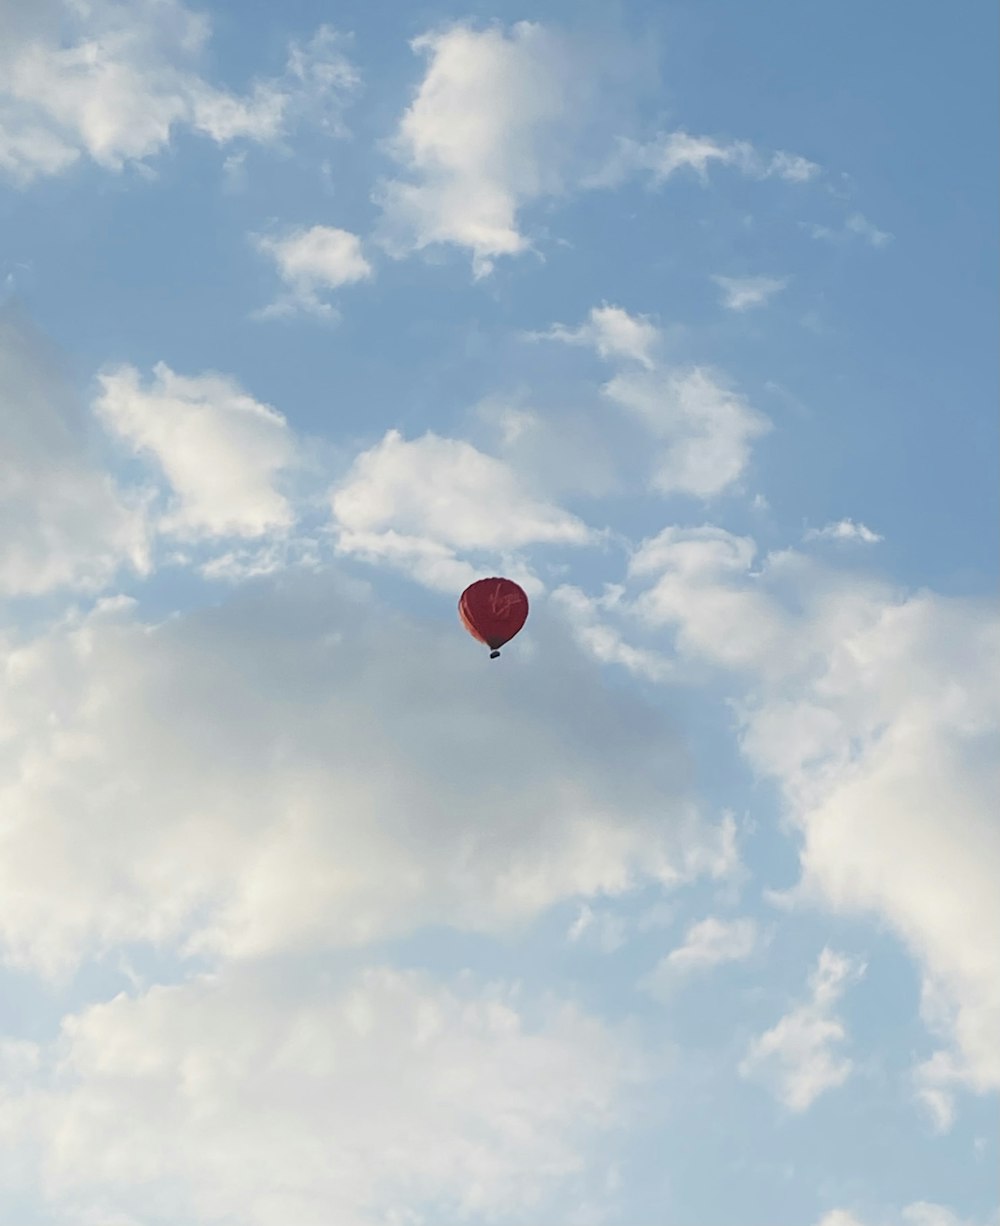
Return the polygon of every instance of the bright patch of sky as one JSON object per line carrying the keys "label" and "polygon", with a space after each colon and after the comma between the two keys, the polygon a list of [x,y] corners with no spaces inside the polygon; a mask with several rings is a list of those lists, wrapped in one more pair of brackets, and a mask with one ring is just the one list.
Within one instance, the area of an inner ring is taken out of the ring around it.
{"label": "bright patch of sky", "polygon": [[[995,12],[982,5],[675,2],[484,4],[448,9],[342,4],[0,2],[0,1219],[24,1226],[245,1223],[249,1226],[414,1226],[465,1222],[715,1226],[996,1226],[1000,1075],[1000,911],[997,389]],[[466,582],[496,572],[518,579],[532,596],[528,626],[494,663],[460,627],[454,605]]]}

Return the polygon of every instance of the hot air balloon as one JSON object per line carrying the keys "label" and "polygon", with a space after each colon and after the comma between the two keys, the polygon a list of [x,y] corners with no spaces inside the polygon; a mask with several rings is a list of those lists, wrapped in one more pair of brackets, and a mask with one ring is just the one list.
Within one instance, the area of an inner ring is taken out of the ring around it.
{"label": "hot air balloon", "polygon": [[491,648],[490,658],[494,659],[500,656],[499,649],[519,632],[527,619],[529,608],[527,595],[517,583],[503,577],[491,577],[474,582],[461,595],[458,606],[459,616],[464,626],[473,637]]}

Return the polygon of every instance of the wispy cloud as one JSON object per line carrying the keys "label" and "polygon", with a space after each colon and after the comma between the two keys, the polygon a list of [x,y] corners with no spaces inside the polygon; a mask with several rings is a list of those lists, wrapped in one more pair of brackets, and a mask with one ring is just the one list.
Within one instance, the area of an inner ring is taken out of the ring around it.
{"label": "wispy cloud", "polygon": [[628,926],[624,917],[604,909],[594,909],[588,904],[583,904],[567,932],[567,939],[572,943],[587,943],[595,945],[600,951],[608,954],[616,952],[625,943],[628,933]]}
{"label": "wispy cloud", "polygon": [[575,329],[557,323],[548,331],[528,334],[529,339],[550,340],[593,348],[604,359],[622,358],[632,360],[651,370],[654,365],[652,355],[660,340],[659,330],[644,316],[633,316],[620,307],[605,304],[591,310],[586,321]]}
{"label": "wispy cloud", "polygon": [[166,148],[176,129],[189,128],[222,146],[235,141],[276,142],[296,120],[309,117],[334,135],[343,131],[339,116],[358,83],[358,73],[345,55],[341,38],[330,27],[321,27],[307,44],[291,43],[284,75],[255,83],[245,95],[213,85],[199,70],[212,32],[209,19],[174,0],[121,5],[99,0],[95,3],[62,5],[61,19],[66,36],[60,39],[47,22],[0,46],[0,170],[23,185],[41,176],[60,173],[84,156],[112,171],[146,160]]}
{"label": "wispy cloud", "polygon": [[689,926],[682,943],[663,958],[651,972],[642,979],[641,986],[656,997],[667,998],[689,977],[726,964],[746,960],[756,951],[760,940],[758,925],[753,919],[745,917],[729,920],[710,916]]}
{"label": "wispy cloud", "polygon": [[739,312],[763,305],[789,284],[789,278],[774,278],[763,276],[736,278],[717,275],[711,278],[722,290],[722,303],[727,309]]}
{"label": "wispy cloud", "polygon": [[829,523],[822,528],[816,529],[808,529],[803,536],[803,541],[822,540],[830,540],[840,542],[856,542],[864,544],[874,544],[883,541],[883,537],[869,528],[865,524],[848,519]]}
{"label": "wispy cloud", "polygon": [[594,185],[612,186],[637,173],[647,173],[654,185],[660,185],[679,172],[690,171],[706,183],[711,164],[730,167],[752,178],[761,179],[776,178],[795,183],[805,183],[819,175],[820,167],[802,156],[782,152],[766,155],[746,141],[726,140],[674,130],[660,134],[645,143],[621,137],[616,152],[593,181]]}
{"label": "wispy cloud", "polygon": [[860,240],[876,248],[885,247],[892,239],[894,235],[878,228],[861,213],[854,213],[848,217],[841,227],[835,228],[813,223],[802,223],[807,232],[814,238],[834,242],[845,242],[855,240]]}
{"label": "wispy cloud", "polygon": [[821,1094],[844,1083],[852,1071],[852,1061],[837,1050],[847,1039],[846,1027],[834,1010],[848,984],[864,975],[865,965],[825,948],[809,981],[810,997],[795,1007],[772,1028],[754,1040],[739,1068],[742,1076],[763,1081],[791,1111],[805,1111]]}
{"label": "wispy cloud", "polygon": [[[831,1210],[820,1219],[816,1226],[978,1226],[971,1219],[961,1217],[952,1209],[942,1204],[920,1201],[906,1206],[899,1211],[888,1214],[879,1214],[876,1218],[866,1215],[859,1217],[850,1211],[842,1209]],[[996,1226],[996,1217],[991,1224],[983,1219],[979,1226]]]}
{"label": "wispy cloud", "polygon": [[593,598],[571,585],[562,585],[552,593],[553,604],[567,620],[577,641],[596,659],[603,663],[620,665],[636,676],[656,680],[665,680],[674,670],[668,654],[630,643],[616,626],[609,624],[604,615],[609,604],[613,606],[616,601],[616,593],[612,592],[605,598]]}

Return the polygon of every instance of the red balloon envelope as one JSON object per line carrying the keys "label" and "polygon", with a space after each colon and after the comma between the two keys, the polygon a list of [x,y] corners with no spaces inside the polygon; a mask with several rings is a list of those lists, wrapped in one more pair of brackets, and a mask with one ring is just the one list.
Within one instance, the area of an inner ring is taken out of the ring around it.
{"label": "red balloon envelope", "polygon": [[465,627],[473,637],[491,648],[491,659],[499,656],[499,648],[515,636],[525,624],[529,609],[527,596],[519,585],[507,578],[491,577],[474,582],[462,594],[458,607],[460,617]]}

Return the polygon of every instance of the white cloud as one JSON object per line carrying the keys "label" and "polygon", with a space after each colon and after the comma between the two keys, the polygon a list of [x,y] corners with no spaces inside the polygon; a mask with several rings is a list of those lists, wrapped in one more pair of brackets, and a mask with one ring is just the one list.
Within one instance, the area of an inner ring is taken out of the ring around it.
{"label": "white cloud", "polygon": [[756,921],[745,917],[732,920],[723,920],[711,916],[690,925],[684,935],[683,943],[667,954],[643,980],[642,985],[655,996],[667,996],[688,975],[728,963],[745,960],[753,954],[758,946],[759,936]]}
{"label": "white cloud", "polygon": [[685,494],[708,499],[721,493],[737,483],[748,464],[752,442],[771,430],[770,420],[751,407],[740,393],[726,386],[723,376],[705,367],[670,367],[656,361],[654,352],[662,334],[644,317],[633,317],[617,306],[592,309],[586,322],[576,330],[560,325],[533,337],[591,346],[606,360],[621,360],[644,367],[625,366],[602,387],[603,396],[623,409],[650,434],[661,442],[650,481],[652,488],[664,494]]}
{"label": "white cloud", "polygon": [[717,664],[741,670],[767,669],[772,659],[782,660],[781,649],[789,644],[789,621],[767,595],[745,579],[756,552],[753,541],[707,525],[696,529],[668,528],[642,545],[634,554],[628,567],[631,580],[653,582],[633,598],[634,614],[649,627],[668,627],[674,632],[676,649],[686,658],[707,658]]}
{"label": "white cloud", "polygon": [[943,1205],[920,1201],[913,1203],[903,1208],[898,1214],[894,1213],[890,1216],[880,1215],[877,1220],[870,1219],[863,1221],[851,1212],[841,1209],[831,1210],[821,1218],[816,1226],[976,1226],[971,1220],[962,1219],[951,1209]]}
{"label": "white cloud", "polygon": [[424,34],[410,45],[429,59],[425,75],[388,146],[403,174],[382,184],[375,196],[383,211],[381,240],[396,257],[437,244],[453,244],[471,251],[475,277],[489,275],[497,257],[522,254],[533,246],[522,230],[519,216],[525,205],[574,190],[615,186],[637,172],[648,171],[656,184],[687,166],[704,178],[710,162],[732,165],[750,176],[804,182],[820,170],[805,158],[781,152],[766,157],[745,142],[723,142],[674,130],[645,143],[621,137],[612,78],[631,72],[630,95],[643,71],[642,54],[633,47],[624,73],[606,39],[595,52],[558,30],[523,20],[506,29],[498,23],[480,30],[465,22]]}
{"label": "white cloud", "polygon": [[861,213],[851,214],[839,229],[812,223],[804,223],[804,227],[813,238],[840,243],[859,239],[876,248],[886,246],[894,237],[891,233],[880,230]]}
{"label": "white cloud", "polygon": [[258,251],[274,260],[279,275],[289,290],[288,294],[261,312],[262,316],[287,315],[299,310],[330,316],[334,309],[319,297],[321,291],[334,289],[370,278],[373,270],[363,253],[360,239],[350,232],[328,226],[317,225],[293,230],[282,237],[254,236],[253,241]]}
{"label": "white cloud", "polygon": [[820,172],[820,168],[817,164],[802,156],[780,151],[771,156],[770,160],[765,163],[766,170],[765,177],[777,177],[789,182],[806,182],[817,176]]}
{"label": "white cloud", "polygon": [[917,1090],[942,1127],[952,1118],[954,1090],[964,1087],[982,1093],[1000,1087],[1000,1064],[992,1037],[1000,1030],[1000,951],[990,934],[1000,930],[1000,898],[994,886],[1000,863],[1000,832],[995,821],[996,753],[1000,723],[1000,627],[993,609],[974,600],[898,592],[862,576],[837,572],[793,550],[771,555],[753,572],[754,542],[708,526],[698,529],[667,529],[632,556],[628,590],[604,614],[671,630],[677,653],[675,673],[701,662],[732,670],[733,697],[742,723],[741,749],[755,771],[780,785],[788,812],[802,836],[802,881],[786,901],[879,917],[890,924],[920,965],[924,979],[923,1014],[930,1029],[947,1043],[917,1070]]}
{"label": "white cloud", "polygon": [[862,523],[856,523],[850,519],[846,519],[829,523],[821,529],[808,529],[803,536],[804,541],[819,540],[832,540],[842,542],[857,542],[865,544],[873,544],[881,542],[884,538]]}
{"label": "white cloud", "polygon": [[844,226],[848,232],[858,236],[874,247],[880,247],[886,245],[893,237],[890,233],[880,230],[859,212],[849,216]]}
{"label": "white cloud", "polygon": [[554,505],[529,496],[509,466],[460,440],[440,437],[431,433],[410,442],[391,429],[377,445],[358,456],[346,477],[332,493],[331,502],[340,550],[405,566],[424,582],[450,590],[473,571],[459,555],[471,552],[503,553],[534,544],[583,545],[595,537],[582,521]]}
{"label": "white cloud", "polygon": [[79,155],[78,150],[57,135],[23,114],[17,108],[6,105],[0,97],[0,172],[18,182],[27,182],[39,175],[55,175],[65,170],[75,162]]}
{"label": "white cloud", "polygon": [[[627,585],[608,585],[604,597],[590,597],[576,589],[562,587],[553,596],[572,625],[578,642],[603,663],[617,663],[650,680],[682,679],[687,664],[704,660],[745,673],[782,671],[788,663],[781,651],[792,644],[791,622],[769,595],[745,581],[757,549],[752,540],[709,525],[696,528],[668,527],[634,551],[628,564]],[[658,634],[667,629],[673,636],[673,653],[666,653]],[[635,631],[643,631],[650,646],[635,646]]]}
{"label": "white cloud", "polygon": [[606,909],[595,910],[588,904],[582,904],[575,919],[567,932],[568,941],[575,943],[582,942],[593,943],[601,952],[609,954],[615,952],[625,944],[628,926],[624,917]]}
{"label": "white cloud", "polygon": [[810,979],[810,998],[790,1011],[772,1028],[754,1040],[740,1066],[741,1076],[762,1080],[791,1111],[803,1112],[823,1093],[844,1083],[852,1070],[852,1061],[836,1051],[847,1037],[843,1021],[833,1012],[846,986],[864,973],[864,966],[825,948]]}
{"label": "white cloud", "polygon": [[210,36],[210,21],[175,0],[143,0],[127,5],[104,0],[83,4],[66,2],[43,8],[40,19],[8,37],[0,48],[0,167],[19,183],[64,170],[84,154],[112,171],[155,155],[167,145],[175,128],[185,126],[222,145],[237,139],[274,142],[294,119],[308,113],[334,132],[342,100],[356,84],[356,74],[342,53],[336,33],[323,26],[306,46],[292,45],[285,76],[255,83],[247,94],[239,95],[212,85],[196,71]]}
{"label": "white cloud", "polygon": [[294,443],[283,415],[251,398],[231,379],[214,373],[185,378],[158,362],[151,385],[144,389],[138,371],[126,365],[100,375],[101,391],[95,402],[95,411],[107,428],[129,442],[137,454],[150,456],[165,475],[175,496],[159,528],[182,539],[226,536],[255,537],[288,528],[294,520],[293,510],[276,485],[280,473],[294,462]]}
{"label": "white cloud", "polygon": [[605,304],[600,307],[591,309],[587,321],[575,330],[558,323],[545,333],[529,334],[532,339],[547,339],[591,347],[604,359],[622,358],[634,361],[651,370],[654,364],[651,355],[660,340],[659,330],[644,316],[633,316],[621,308]]}
{"label": "white cloud", "polygon": [[763,276],[736,278],[718,275],[711,278],[723,290],[722,299],[725,309],[741,312],[756,307],[765,305],[776,294],[788,286],[788,278],[772,278]]}
{"label": "white cloud", "polygon": [[601,405],[584,405],[575,400],[567,404],[548,404],[544,409],[526,405],[517,398],[498,396],[485,398],[474,407],[469,417],[470,442],[480,441],[481,449],[498,454],[517,474],[531,493],[552,499],[567,495],[600,498],[623,489],[623,464],[628,461],[630,440],[609,432],[606,412]]}
{"label": "white cloud", "polygon": [[479,31],[465,25],[423,35],[410,45],[430,60],[415,100],[402,118],[391,149],[409,177],[385,183],[380,194],[391,251],[400,254],[436,243],[453,243],[471,250],[476,276],[489,274],[496,256],[519,254],[530,246],[519,230],[517,214],[522,203],[562,188],[557,164],[545,156],[567,114],[566,73],[557,39],[537,23],[519,22],[508,33],[498,26]]}
{"label": "white cloud", "polygon": [[803,836],[801,898],[814,897],[845,911],[884,914],[921,963],[925,974],[924,1014],[929,1026],[955,1046],[934,1056],[921,1068],[919,1086],[942,1126],[948,1122],[951,1091],[962,1084],[980,1092],[1000,1087],[1000,1064],[992,1037],[1000,1026],[1000,961],[990,933],[1000,930],[1000,907],[994,882],[1000,863],[1000,835],[995,822],[995,751],[999,726],[1000,660],[996,619],[975,604],[923,594],[903,600],[845,592],[826,612],[822,642],[830,655],[815,681],[794,698],[774,696],[748,711],[744,747],[757,768],[780,779]]}
{"label": "white cloud", "polygon": [[[905,1226],[974,1226],[973,1221],[958,1216],[954,1211],[943,1205],[921,1201],[912,1204],[904,1208],[902,1212],[902,1220]],[[997,1215],[994,1215],[994,1224],[998,1221]]]}
{"label": "white cloud", "polygon": [[602,598],[590,598],[579,589],[569,585],[561,585],[552,594],[552,603],[569,621],[575,639],[589,654],[602,663],[620,665],[637,676],[664,681],[673,671],[672,661],[661,653],[628,643],[620,631],[601,618],[604,610],[614,607],[619,601],[614,591]]}
{"label": "white cloud", "polygon": [[751,177],[759,179],[777,178],[796,183],[806,182],[819,174],[820,167],[799,155],[780,152],[768,156],[762,154],[746,141],[722,141],[708,136],[694,136],[681,129],[659,134],[647,143],[620,138],[616,153],[595,181],[595,185],[615,185],[635,172],[648,172],[654,184],[659,185],[680,171],[691,169],[703,182],[707,182],[709,166],[713,163],[734,168]]}
{"label": "white cloud", "polygon": [[961,1078],[950,1075],[950,1069],[942,1068],[940,1061],[932,1059],[917,1069],[915,1078],[917,1099],[929,1117],[935,1130],[940,1133],[947,1133],[953,1127],[957,1116],[954,1091]]}
{"label": "white cloud", "polygon": [[[452,593],[459,592],[482,575],[482,571],[465,559],[452,546],[427,538],[390,529],[375,531],[355,531],[335,524],[336,547],[339,554],[352,556],[372,565],[389,567],[400,571],[424,586],[441,592]],[[534,575],[519,562],[504,563],[503,570],[533,596],[538,586]]]}
{"label": "white cloud", "polygon": [[644,145],[627,142],[623,147],[628,153],[635,167],[648,170],[656,183],[660,183],[681,169],[693,169],[702,179],[706,178],[708,165],[714,161],[726,164],[733,161],[738,151],[747,147],[738,145],[723,145],[710,138],[694,136],[682,131],[667,133]]}
{"label": "white cloud", "polygon": [[757,947],[757,927],[755,922],[744,917],[739,920],[720,920],[712,915],[704,919],[692,924],[684,935],[684,944],[670,951],[663,963],[673,971],[697,971],[726,962],[737,962],[749,957]]}
{"label": "white cloud", "polygon": [[0,595],[36,595],[60,588],[97,591],[110,582],[122,567],[144,574],[149,568],[149,536],[144,495],[124,493],[104,470],[88,438],[86,415],[58,374],[58,365],[36,334],[8,310],[0,312]]}
{"label": "white cloud", "polygon": [[92,952],[145,943],[232,957],[361,944],[437,922],[483,933],[505,931],[564,899],[615,896],[646,882],[676,883],[732,871],[733,831],[704,827],[688,795],[682,756],[654,710],[602,686],[538,609],[531,632],[545,654],[544,670],[516,660],[485,678],[483,659],[467,647],[451,597],[440,629],[385,614],[372,600],[299,570],[203,611],[148,625],[120,601],[2,650],[0,804],[8,819],[0,832],[0,943],[7,961],[56,975]]}
{"label": "white cloud", "polygon": [[[297,567],[318,571],[322,566],[319,542],[308,535],[297,535],[259,538],[248,545],[238,545],[198,563],[198,571],[207,578],[232,583],[238,583]],[[177,565],[188,566],[193,560],[184,554],[171,559]]]}
{"label": "white cloud", "polygon": [[702,367],[658,373],[619,373],[603,387],[604,394],[639,419],[652,434],[665,442],[652,481],[653,487],[663,493],[685,494],[708,499],[721,493],[738,481],[749,462],[751,443],[772,429],[769,420],[749,405],[741,394],[727,387],[717,373]]}
{"label": "white cloud", "polygon": [[640,1067],[626,1039],[560,1001],[522,1003],[517,990],[501,984],[480,986],[467,975],[448,987],[417,973],[371,967],[342,981],[261,964],[116,998],[64,1018],[58,1042],[28,1052],[27,1068],[11,1083],[0,1085],[0,1143],[16,1159],[12,1186],[41,1194],[54,1224],[158,1219],[206,1225],[226,1218],[257,1226],[373,1226],[377,1223],[417,1223],[440,1217],[566,1218],[609,1129],[620,1123]]}
{"label": "white cloud", "polygon": [[438,244],[454,244],[471,252],[476,277],[489,274],[497,257],[521,254],[531,248],[531,242],[520,230],[519,212],[529,202],[560,194],[580,180],[581,140],[594,140],[614,111],[609,96],[596,97],[615,57],[606,44],[594,55],[564,33],[524,20],[506,29],[496,24],[480,30],[464,22],[420,36],[410,46],[428,58],[427,69],[413,102],[403,115],[389,148],[404,175],[382,184],[376,196],[383,210],[382,242],[397,257]]}
{"label": "white cloud", "polygon": [[292,41],[289,46],[285,75],[279,84],[285,93],[285,113],[288,126],[297,121],[312,122],[329,137],[342,138],[349,134],[342,115],[361,84],[361,74],[345,52],[351,39],[324,23],[318,27],[310,39],[303,43]]}

